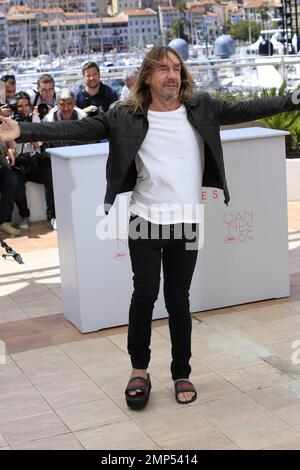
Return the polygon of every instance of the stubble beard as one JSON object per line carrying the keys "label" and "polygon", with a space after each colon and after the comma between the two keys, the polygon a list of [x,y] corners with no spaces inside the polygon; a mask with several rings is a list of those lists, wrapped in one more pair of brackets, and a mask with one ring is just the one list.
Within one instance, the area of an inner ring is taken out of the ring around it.
{"label": "stubble beard", "polygon": [[[165,90],[163,88],[162,92],[162,96],[164,99],[165,100],[169,102],[170,101],[174,101],[178,99],[179,94],[179,90],[178,83],[176,83],[176,89],[172,90],[173,91]],[[174,82],[170,83],[170,84],[174,85],[175,84]]]}

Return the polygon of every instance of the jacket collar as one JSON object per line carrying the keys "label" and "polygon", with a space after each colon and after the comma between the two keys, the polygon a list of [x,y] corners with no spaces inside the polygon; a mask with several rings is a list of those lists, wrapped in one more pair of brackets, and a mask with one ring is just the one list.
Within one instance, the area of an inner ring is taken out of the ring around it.
{"label": "jacket collar", "polygon": [[[190,108],[192,108],[196,107],[199,103],[199,95],[194,95],[193,97],[189,99],[185,105]],[[137,115],[144,115],[146,118],[147,116],[148,110],[148,106],[145,106],[140,108],[134,113]]]}

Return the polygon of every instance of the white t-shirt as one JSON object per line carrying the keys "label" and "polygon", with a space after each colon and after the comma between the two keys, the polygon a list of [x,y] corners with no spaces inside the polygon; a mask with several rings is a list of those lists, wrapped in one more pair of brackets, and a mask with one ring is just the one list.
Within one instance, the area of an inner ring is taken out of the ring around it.
{"label": "white t-shirt", "polygon": [[202,180],[204,164],[204,143],[202,138],[188,121],[185,105],[173,111],[167,112],[148,111],[149,129],[136,157],[135,161],[138,175],[136,185],[133,191],[130,203],[129,210],[132,214],[138,215],[153,223],[160,224],[186,223],[199,222],[199,217],[201,200]]}

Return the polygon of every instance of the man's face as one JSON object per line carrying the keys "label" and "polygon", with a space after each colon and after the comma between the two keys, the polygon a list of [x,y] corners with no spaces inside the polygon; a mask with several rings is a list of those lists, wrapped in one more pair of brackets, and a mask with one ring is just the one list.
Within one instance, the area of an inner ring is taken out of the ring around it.
{"label": "man's face", "polygon": [[130,89],[135,83],[137,79],[137,76],[131,76],[133,77],[129,77],[125,79],[125,83],[128,89]]}
{"label": "man's face", "polygon": [[38,86],[38,92],[39,92],[41,96],[42,102],[52,104],[53,99],[55,92],[54,82],[47,83],[41,82]]}
{"label": "man's face", "polygon": [[5,89],[6,103],[16,92],[16,84],[12,84],[7,82],[5,84]]}
{"label": "man's face", "polygon": [[67,120],[71,119],[73,111],[75,106],[75,102],[72,100],[60,100],[57,105],[60,113],[63,120]]}
{"label": "man's face", "polygon": [[179,92],[181,85],[181,64],[177,57],[172,52],[168,52],[164,59],[161,60],[154,68],[147,78],[146,81],[150,89],[152,100],[157,99],[162,99],[168,101],[173,101],[178,99]]}
{"label": "man's face", "polygon": [[100,74],[96,67],[90,67],[84,71],[84,73],[83,77],[87,87],[90,88],[96,88],[99,86],[100,80]]}
{"label": "man's face", "polygon": [[31,110],[31,107],[29,101],[26,99],[19,99],[17,103],[17,108],[18,112],[26,117],[30,114]]}

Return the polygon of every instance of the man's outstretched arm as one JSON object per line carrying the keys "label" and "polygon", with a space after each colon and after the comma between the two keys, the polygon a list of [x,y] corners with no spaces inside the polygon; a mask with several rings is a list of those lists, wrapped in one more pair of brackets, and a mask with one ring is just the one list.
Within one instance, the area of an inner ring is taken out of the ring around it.
{"label": "man's outstretched arm", "polygon": [[219,124],[223,125],[228,124],[236,124],[271,116],[283,112],[300,110],[300,93],[298,89],[295,93],[284,96],[278,96],[270,98],[261,98],[235,102],[231,103],[219,100],[216,100],[210,97],[211,102],[217,111],[219,118]]}
{"label": "man's outstretched arm", "polygon": [[34,123],[24,122],[18,123],[12,119],[0,116],[2,123],[0,126],[0,139],[6,141],[18,139],[19,142],[44,141],[70,141],[75,140],[84,142],[88,142],[92,140],[99,140],[107,137],[108,133],[108,125],[106,115],[103,113],[93,118],[86,118],[76,121],[61,121],[53,123]]}

